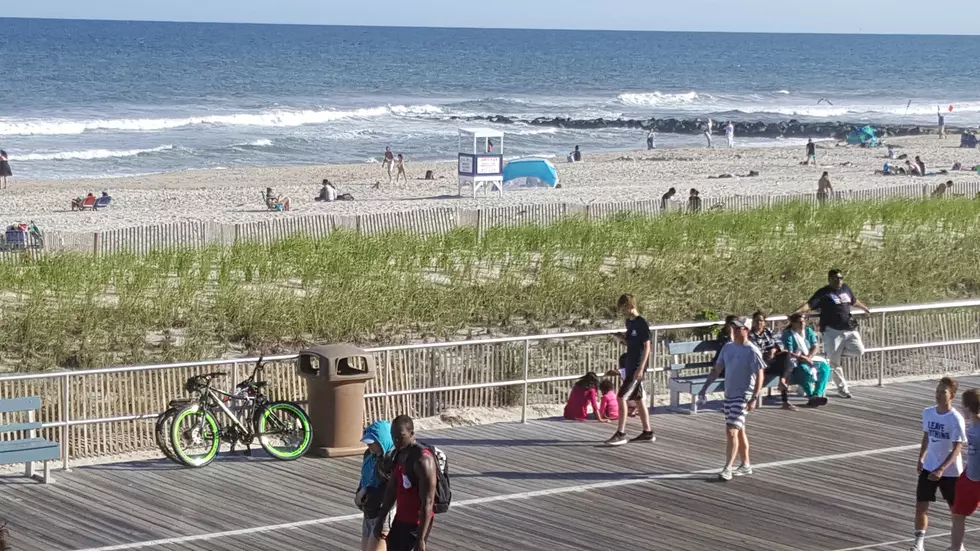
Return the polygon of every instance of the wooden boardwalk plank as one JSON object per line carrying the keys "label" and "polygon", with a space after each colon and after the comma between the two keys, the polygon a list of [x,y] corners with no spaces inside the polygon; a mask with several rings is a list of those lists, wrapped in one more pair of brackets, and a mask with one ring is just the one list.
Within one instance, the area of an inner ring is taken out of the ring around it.
{"label": "wooden boardwalk plank", "polygon": [[[788,413],[771,406],[750,414],[749,428],[757,474],[725,484],[713,482],[711,475],[690,473],[720,467],[723,451],[723,417],[714,410],[697,415],[659,414],[652,416],[659,442],[607,448],[598,445],[613,429],[610,425],[547,420],[450,429],[423,434],[421,438],[446,450],[450,458],[455,506],[448,514],[439,516],[431,542],[432,549],[590,549],[637,548],[684,550],[830,551],[906,537],[910,530],[920,411],[932,401],[934,383],[927,381],[858,389],[853,400],[833,399],[829,407]],[[45,486],[12,477],[0,477],[0,519],[9,521],[15,550],[71,550],[193,536],[354,514],[351,501],[359,470],[358,458],[277,462],[259,454],[255,457],[223,456],[204,469],[182,469],[162,460],[83,467],[56,475],[57,484]],[[183,549],[355,549],[359,543],[360,521],[347,519],[237,535],[143,547],[157,551]],[[933,534],[948,528],[948,515],[938,507],[932,517]],[[978,377],[962,380],[961,388],[980,384]],[[943,541],[935,540],[928,549],[942,549]],[[500,501],[466,502],[504,496]],[[520,493],[548,491],[528,498]]]}

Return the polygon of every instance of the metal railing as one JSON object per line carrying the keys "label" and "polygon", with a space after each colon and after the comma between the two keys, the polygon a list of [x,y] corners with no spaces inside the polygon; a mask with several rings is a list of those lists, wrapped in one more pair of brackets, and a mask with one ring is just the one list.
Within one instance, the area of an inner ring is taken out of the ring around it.
{"label": "metal railing", "polygon": [[[379,358],[379,376],[369,384],[365,398],[374,405],[378,415],[390,416],[397,398],[409,398],[399,407],[408,408],[421,397],[473,391],[505,390],[520,386],[521,420],[526,422],[532,386],[575,380],[598,363],[612,362],[620,353],[620,345],[607,338],[598,344],[590,340],[621,332],[613,329],[377,347],[364,349]],[[62,467],[68,470],[72,456],[73,429],[86,431],[82,437],[95,452],[80,452],[76,455],[109,455],[149,448],[142,443],[139,432],[111,431],[111,426],[154,419],[168,398],[153,395],[200,367],[231,366],[233,385],[243,376],[242,368],[258,361],[256,357],[10,375],[0,377],[0,396],[35,394],[57,403],[42,413],[43,428],[58,436],[62,452]],[[844,366],[850,379],[883,381],[913,371],[917,374],[973,371],[980,367],[980,300],[962,300],[937,303],[873,308],[861,331],[868,345],[863,359]],[[690,332],[720,325],[717,321],[651,325],[654,349],[648,370],[651,397],[656,395],[656,385],[665,383],[669,358],[660,341],[677,334],[686,339],[695,338]],[[487,370],[479,366],[487,356],[506,360],[510,351],[513,362],[502,361],[505,379],[437,385],[439,362],[449,366],[444,370],[450,378],[464,373],[482,378]],[[291,364],[299,354],[264,357],[271,365],[277,363],[283,380],[288,398],[302,401],[302,394]],[[547,404],[563,400],[568,388],[555,386],[541,396]],[[924,338],[915,342],[889,343],[888,322],[893,323],[892,333]],[[481,405],[493,407],[503,398],[493,393],[471,402],[474,407]],[[901,353],[934,351],[932,356],[921,356],[928,367],[907,365],[917,359]],[[549,362],[544,345],[557,344],[560,357]],[[114,404],[128,409],[128,413],[99,416]],[[395,356],[418,352],[421,356],[403,358],[404,370],[395,368]],[[419,408],[434,415],[440,409],[434,398]],[[420,385],[393,381],[394,377],[426,380]],[[532,367],[539,363],[554,374],[532,372]],[[869,355],[878,354],[877,369],[869,368]],[[786,316],[771,316],[770,321],[786,320]],[[916,314],[928,311],[940,312],[923,317]],[[110,447],[106,441],[126,441]],[[95,379],[90,388],[86,386],[86,379]]]}

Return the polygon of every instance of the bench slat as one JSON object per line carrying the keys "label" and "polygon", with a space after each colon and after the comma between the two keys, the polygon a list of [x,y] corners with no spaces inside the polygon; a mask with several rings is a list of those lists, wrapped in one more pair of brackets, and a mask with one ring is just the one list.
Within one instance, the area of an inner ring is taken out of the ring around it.
{"label": "bench slat", "polygon": [[0,433],[6,433],[13,432],[34,430],[38,430],[42,428],[42,424],[39,422],[31,422],[27,423],[21,423],[6,425],[0,425]]}
{"label": "bench slat", "polygon": [[34,438],[0,443],[0,464],[25,463],[23,462],[38,461],[57,460],[60,456],[59,444],[42,438]]}
{"label": "bench slat", "polygon": [[690,341],[672,342],[668,343],[668,350],[669,354],[674,355],[716,352],[721,348],[717,340],[707,340],[705,341]]}
{"label": "bench slat", "polygon": [[680,371],[688,369],[703,368],[708,368],[713,367],[714,364],[710,362],[692,362],[690,363],[671,364],[669,367],[670,371]]}
{"label": "bench slat", "polygon": [[0,413],[20,412],[22,411],[37,410],[41,409],[41,399],[38,397],[25,397],[21,398],[5,399],[0,400]]}

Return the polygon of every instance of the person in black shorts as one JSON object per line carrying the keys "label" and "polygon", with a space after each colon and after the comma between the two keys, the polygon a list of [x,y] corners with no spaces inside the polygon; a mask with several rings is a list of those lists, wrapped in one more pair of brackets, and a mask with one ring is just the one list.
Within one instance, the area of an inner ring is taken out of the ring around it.
{"label": "person in black shorts", "polygon": [[964,469],[961,454],[967,439],[965,419],[953,406],[958,384],[954,379],[945,376],[938,384],[936,390],[936,405],[925,409],[922,414],[922,422],[923,432],[918,463],[919,474],[916,491],[915,526],[914,543],[909,551],[924,551],[924,542],[928,525],[928,513],[931,503],[936,501],[937,489],[950,507],[954,504],[957,481]]}
{"label": "person in black shorts", "polygon": [[[642,403],[643,390],[642,383],[651,352],[651,335],[648,322],[639,314],[635,297],[630,294],[620,295],[617,305],[618,310],[626,319],[626,333],[617,335],[618,339],[626,345],[627,350],[621,367],[625,370],[621,387],[618,393],[619,410],[623,413],[619,416],[617,432],[604,443],[613,447],[630,442],[652,442],[656,440],[651,427],[648,409]],[[627,417],[627,401],[639,401],[640,405],[637,410],[642,423],[643,433],[629,441],[625,433]]]}

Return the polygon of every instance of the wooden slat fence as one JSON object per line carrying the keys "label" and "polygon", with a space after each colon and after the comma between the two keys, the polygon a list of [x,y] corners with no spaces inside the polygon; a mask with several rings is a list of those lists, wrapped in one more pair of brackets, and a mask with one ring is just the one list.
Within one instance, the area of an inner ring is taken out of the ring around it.
{"label": "wooden slat fence", "polygon": [[[569,217],[583,217],[602,219],[621,213],[636,213],[653,217],[662,213],[659,198],[641,201],[581,204],[554,203],[474,209],[450,208],[436,208],[356,215],[324,215],[293,217],[275,217],[269,220],[236,224],[225,224],[203,221],[187,221],[155,226],[136,227],[92,233],[47,232],[45,250],[85,252],[99,254],[118,252],[145,254],[155,249],[165,249],[179,246],[198,247],[213,245],[230,245],[241,242],[276,243],[292,236],[325,237],[335,230],[345,230],[371,235],[402,231],[418,235],[430,235],[448,232],[463,227],[476,228],[481,236],[490,228],[526,225],[547,225]],[[815,193],[789,195],[743,195],[717,198],[703,197],[701,209],[748,210],[777,205],[791,201],[817,202]],[[935,184],[910,183],[891,187],[837,192],[832,200],[841,202],[864,201],[884,201],[900,197],[911,198],[928,197],[935,188]],[[980,182],[957,183],[948,196],[974,198],[980,191]],[[667,210],[685,209],[683,191]],[[24,255],[4,253],[0,258],[18,258]]]}

